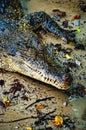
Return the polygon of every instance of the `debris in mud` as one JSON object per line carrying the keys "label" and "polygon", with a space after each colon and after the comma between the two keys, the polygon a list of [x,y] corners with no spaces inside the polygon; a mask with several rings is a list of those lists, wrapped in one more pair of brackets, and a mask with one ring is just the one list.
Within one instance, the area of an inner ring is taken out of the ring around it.
{"label": "debris in mud", "polygon": [[30,127],[26,127],[26,130],[32,130],[32,128]]}
{"label": "debris in mud", "polygon": [[81,15],[79,14],[77,15],[75,15],[72,19],[72,20],[74,24],[74,26],[80,26],[80,21]]}
{"label": "debris in mud", "polygon": [[72,57],[68,54],[65,55],[67,59],[70,59]]}
{"label": "debris in mud", "polygon": [[26,107],[25,109],[27,109],[33,105],[39,102],[46,101],[47,100],[51,100],[52,98],[56,98],[54,97],[48,97],[41,99],[37,99],[37,100]]}
{"label": "debris in mud", "polygon": [[[16,107],[15,111],[20,110],[20,107],[18,108],[15,106],[22,102],[22,107],[25,108],[24,104],[25,105],[28,106],[28,104],[32,105],[31,106],[30,108],[28,107],[28,109],[24,109],[24,113],[28,113],[31,108],[31,111],[32,110],[30,114],[31,114],[28,118],[28,116],[22,118],[10,119],[4,120],[6,119],[2,120],[4,121],[0,120],[0,123],[11,123],[15,122],[16,123],[20,122],[34,119],[33,123],[31,124],[28,123],[27,125],[25,123],[25,126],[28,126],[32,128],[34,130],[42,129],[45,130],[49,129],[53,130],[53,128],[56,129],[61,129],[59,128],[64,129],[62,128],[72,129],[72,128],[74,125],[72,121],[69,116],[70,121],[69,124],[65,123],[66,122],[64,118],[64,116],[60,115],[59,116],[57,112],[56,114],[56,106],[54,110],[54,105],[51,110],[50,110],[49,106],[50,107],[48,103],[47,105],[48,100],[49,102],[53,102],[51,101],[54,100],[55,97],[50,97],[46,96],[41,98],[42,99],[38,98],[37,99],[36,101],[38,101],[38,102],[34,102],[34,99],[32,104],[30,104],[31,102],[27,102],[30,101],[30,99],[28,95],[28,101],[27,100],[21,100],[22,94],[24,94],[24,96],[27,96],[27,91],[21,94],[21,91],[17,91],[15,94],[11,93],[7,94],[9,95],[3,96],[5,97],[5,101],[8,101],[10,99],[11,102],[9,107],[9,105],[5,106],[7,109],[6,108],[7,113],[10,108],[10,110]],[[14,84],[14,86],[18,85],[18,83],[23,85],[25,87],[23,87],[26,91],[26,87],[21,83],[19,79],[15,79],[11,81],[13,82],[9,84],[12,85]],[[53,124],[55,125],[50,125],[50,121],[52,121],[56,122],[57,125]],[[12,96],[16,97],[18,94],[18,98],[6,98],[8,97],[12,97]],[[17,104],[14,104],[14,102],[16,99]],[[10,87],[10,85],[8,89],[5,90],[8,91]],[[34,110],[34,115],[32,115],[32,114]],[[57,118],[59,117],[58,116],[63,118],[61,119],[62,118]],[[25,128],[27,127],[23,127]]]}
{"label": "debris in mud", "polygon": [[38,110],[46,108],[44,107],[46,106],[42,104],[40,105],[35,105],[35,108]]}
{"label": "debris in mud", "polygon": [[[15,99],[18,95],[17,101],[19,101],[20,103],[21,99],[25,101],[22,101],[23,103],[25,102],[26,104],[26,106],[32,102],[29,102],[30,98],[29,100],[29,96],[27,96],[27,92],[26,92],[24,87],[18,87],[18,85],[21,86],[21,84],[18,80],[16,81],[14,81],[12,86],[9,90],[12,88],[13,89],[10,93],[8,90],[2,92],[3,95],[7,97],[9,96],[11,101],[15,100]],[[40,120],[43,115],[40,114],[42,113],[37,111],[38,113],[36,114],[38,114],[36,118],[35,116],[35,120],[37,117],[37,120],[39,116],[40,117],[39,121],[35,122],[37,123],[37,127],[40,123],[40,127],[43,122],[45,126],[46,124],[46,129],[44,125],[44,129],[42,130],[51,130],[54,128],[50,127],[47,126],[49,121],[53,118],[52,117],[51,115],[47,115],[45,119],[40,122]],[[71,129],[69,130],[73,129],[74,130],[74,123],[75,122],[71,121],[70,117],[68,118],[64,118],[63,123],[61,127],[63,127],[63,129]],[[62,51],[66,54],[67,53],[70,57],[70,55],[72,51],[70,50],[65,49],[59,46],[57,50],[56,49],[56,54],[57,56],[59,52]],[[76,63],[72,62],[74,63],[70,62],[72,63],[68,63],[68,65],[66,69],[66,72],[70,73],[68,72],[70,72],[70,68],[75,68],[77,67],[77,63],[79,66],[80,64],[75,62]],[[83,94],[80,93],[83,93],[84,90],[86,94],[86,89],[82,90],[84,89],[80,90],[79,88],[75,90],[77,91],[75,92],[74,90],[73,94],[79,93],[77,95],[79,95],[79,96]],[[40,104],[42,105],[37,104],[36,107],[36,108],[41,110],[45,108],[47,106],[45,106],[46,104]],[[42,39],[43,38],[41,34],[40,36],[41,33],[37,33],[38,38]],[[66,24],[69,24],[65,22],[63,26],[65,27],[69,26]],[[12,16],[11,12],[9,15],[8,13],[8,17],[11,18]],[[6,107],[10,105],[9,103],[8,105],[4,106]],[[28,128],[27,126],[27,129],[31,130],[29,129],[33,127]],[[59,127],[56,127],[56,129],[59,129]],[[64,17],[63,15],[60,17]],[[30,109],[26,110],[26,111],[30,111],[28,110]],[[18,94],[15,93],[19,92],[18,93]],[[12,96],[9,95],[12,94]],[[64,106],[66,104],[65,102]],[[17,119],[16,123],[18,121]],[[17,83],[17,87],[16,86]],[[41,103],[41,101],[39,102]],[[32,107],[34,107],[33,105]],[[16,126],[15,128],[17,128]],[[14,7],[15,9],[15,6]],[[19,85],[18,83],[19,82]],[[34,103],[34,100],[33,101]],[[3,107],[3,104],[2,105]],[[62,117],[63,119],[63,116]]]}
{"label": "debris in mud", "polygon": [[6,96],[3,100],[4,103],[6,107],[10,106],[11,102],[9,98],[7,97]]}
{"label": "debris in mud", "polygon": [[25,87],[21,84],[20,83],[18,80],[14,80],[14,84],[13,82],[12,86],[9,90],[9,92],[14,94],[18,91],[19,91],[23,90],[21,89]]}
{"label": "debris in mud", "polygon": [[80,33],[81,31],[80,27],[79,27],[76,29],[77,33]]}
{"label": "debris in mud", "polygon": [[55,117],[54,121],[50,121],[50,125],[55,126],[59,126],[63,124],[63,118],[60,116],[55,116]]}
{"label": "debris in mud", "polygon": [[28,101],[28,97],[25,95],[24,95],[20,98],[23,100],[24,100]]}
{"label": "debris in mud", "polygon": [[58,9],[54,9],[51,11],[57,15],[57,16],[64,17],[66,16],[66,12],[62,11]]}
{"label": "debris in mud", "polygon": [[81,18],[81,15],[79,14],[77,15],[76,15],[71,19],[73,20],[71,21],[76,20]]}
{"label": "debris in mud", "polygon": [[0,68],[0,73],[5,73],[6,71],[4,69]]}
{"label": "debris in mud", "polygon": [[62,24],[63,27],[66,28],[68,27],[68,20],[65,19]]}
{"label": "debris in mud", "polygon": [[13,84],[10,84],[13,86],[8,90],[3,90],[2,93],[4,96],[3,101],[5,105],[5,107],[11,106],[16,103],[14,103],[14,102],[19,99],[18,98],[18,96],[21,100],[25,100],[28,101],[28,96],[25,95],[26,91],[23,84],[20,83],[18,79],[15,79],[13,82]]}
{"label": "debris in mud", "polygon": [[4,90],[3,90],[2,94],[5,95],[7,95],[11,92]]}
{"label": "debris in mud", "polygon": [[5,83],[5,81],[1,79],[0,82],[0,86],[2,87]]}

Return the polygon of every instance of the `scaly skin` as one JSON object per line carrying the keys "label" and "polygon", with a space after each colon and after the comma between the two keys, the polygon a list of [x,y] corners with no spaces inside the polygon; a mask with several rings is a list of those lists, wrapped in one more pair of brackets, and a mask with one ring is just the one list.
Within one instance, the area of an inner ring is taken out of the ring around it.
{"label": "scaly skin", "polygon": [[61,37],[65,37],[67,41],[72,41],[74,40],[70,34],[70,32],[68,36],[68,31],[66,31],[60,28],[57,23],[56,23],[51,19],[49,15],[48,15],[44,12],[37,12],[35,13],[34,13],[24,17],[20,22],[15,24],[15,27],[9,25],[6,21],[0,20],[1,23],[2,21],[2,26],[0,29],[0,68],[2,68],[6,70],[20,73],[30,77],[41,81],[54,86],[57,88],[65,90],[69,88],[71,84],[72,80],[71,75],[67,73],[66,75],[64,71],[63,72],[63,68],[58,65],[54,60],[50,53],[49,54],[46,47],[43,43],[42,40],[39,39],[33,31],[35,27],[39,24],[43,24],[41,25],[46,28],[46,30],[50,32],[60,36]]}
{"label": "scaly skin", "polygon": [[71,41],[71,42],[75,42],[75,36],[74,31],[76,30],[65,30],[60,27],[49,15],[42,11],[38,12],[32,13],[26,16],[25,19],[27,20],[27,24],[28,23],[34,28],[39,25],[41,25],[48,31],[58,36],[62,39],[68,43]]}

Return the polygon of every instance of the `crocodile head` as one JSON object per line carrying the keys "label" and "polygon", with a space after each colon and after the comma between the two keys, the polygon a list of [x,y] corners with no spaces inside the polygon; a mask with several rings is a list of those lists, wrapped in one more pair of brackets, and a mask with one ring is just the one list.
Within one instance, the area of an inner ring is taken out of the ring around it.
{"label": "crocodile head", "polygon": [[37,38],[37,37],[32,31],[29,26],[25,26],[25,22],[24,24],[20,24],[16,29],[8,33],[6,33],[0,37],[1,38],[0,45],[0,58],[1,62],[0,63],[0,67],[6,70],[10,71],[17,72],[35,79],[39,80],[43,82],[54,86],[57,88],[65,90],[69,88],[72,81],[70,74],[65,74],[62,68],[58,64],[54,62],[53,57],[52,59],[49,53],[48,53],[46,48],[42,41]]}
{"label": "crocodile head", "polygon": [[[48,63],[42,56],[39,57],[38,55],[34,56],[33,55],[34,52],[30,52],[26,55],[25,53],[21,53],[17,51],[15,56],[10,55],[6,52],[3,51],[3,54],[0,54],[1,59],[0,66],[2,68],[8,71],[13,72],[17,72],[19,73],[30,77],[43,82],[51,85],[59,89],[61,89],[65,90],[69,88],[71,84],[72,80],[71,75],[67,73],[67,74],[64,73],[62,69],[57,66],[57,67]],[[31,51],[34,51],[32,48]]]}

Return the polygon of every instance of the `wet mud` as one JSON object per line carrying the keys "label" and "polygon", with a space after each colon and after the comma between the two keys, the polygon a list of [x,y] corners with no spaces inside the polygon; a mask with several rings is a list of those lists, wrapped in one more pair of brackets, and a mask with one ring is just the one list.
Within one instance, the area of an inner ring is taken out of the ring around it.
{"label": "wet mud", "polygon": [[[55,48],[53,52],[52,51],[52,55],[55,55],[57,61],[59,61],[59,64],[65,68],[65,71],[71,73],[73,77],[73,82],[71,86],[70,85],[70,89],[65,92],[57,89],[52,86],[44,84],[44,83],[37,81],[19,74],[7,72],[7,71],[0,69],[0,130],[16,130],[14,129],[22,130],[26,130],[30,129],[35,130],[71,130],[85,130],[86,128],[86,104],[85,106],[86,98],[86,58],[86,29],[85,31],[86,26],[86,22],[85,18],[86,14],[85,7],[85,2],[84,4],[79,0],[73,0],[69,1],[69,0],[64,1],[56,0],[41,0],[41,2],[38,0],[20,0],[22,6],[24,11],[24,13],[22,11],[20,4],[16,6],[16,0],[15,0],[13,5],[15,6],[11,8],[10,8],[12,4],[11,2],[9,7],[5,6],[6,9],[1,10],[0,18],[3,18],[3,14],[5,11],[7,15],[4,17],[9,20],[8,21],[14,25],[15,21],[18,22],[25,14],[32,13],[36,11],[44,11],[50,15],[55,21],[59,23],[60,26],[70,30],[71,29],[80,29],[80,32],[76,31],[76,37],[79,43],[83,44],[85,48],[81,46],[79,46],[76,50],[74,43],[67,44],[52,34],[48,32],[42,30],[43,32],[38,34],[38,37],[42,39],[45,45],[46,45],[47,43],[49,48],[53,47]],[[64,123],[59,126],[54,125],[56,126],[50,124],[50,121],[53,121],[56,115],[60,116],[64,119]],[[75,27],[74,23],[74,19],[76,15],[80,15],[80,25]],[[68,24],[67,26],[62,23],[66,20],[64,19],[68,20]],[[57,10],[63,11],[61,12],[57,11],[57,12],[51,10]],[[66,12],[66,16],[61,13]],[[16,83],[17,85],[16,89],[14,88]],[[7,102],[4,101],[8,101],[7,104],[2,104]],[[20,7],[19,11],[17,9]],[[60,14],[58,16],[57,13],[59,13]],[[13,9],[16,7],[16,10]],[[1,26],[3,25],[0,22]],[[15,28],[16,26],[17,25],[13,26]],[[41,122],[39,121],[42,120]]]}

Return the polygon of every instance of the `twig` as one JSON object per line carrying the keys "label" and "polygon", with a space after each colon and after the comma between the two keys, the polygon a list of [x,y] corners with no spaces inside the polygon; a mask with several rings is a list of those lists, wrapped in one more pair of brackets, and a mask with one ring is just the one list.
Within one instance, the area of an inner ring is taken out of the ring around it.
{"label": "twig", "polygon": [[39,119],[41,120],[45,119],[45,117],[55,112],[57,110],[55,109],[52,111],[47,113]]}
{"label": "twig", "polygon": [[48,98],[38,99],[34,102],[27,106],[25,109],[27,109],[36,103],[43,101],[49,100],[53,98],[56,98],[54,97],[46,97]]}
{"label": "twig", "polygon": [[[2,123],[13,123],[25,120],[30,119],[28,118],[33,118],[34,119],[39,117],[37,116],[30,116],[32,117],[27,117],[18,119],[7,121],[0,121],[0,125]],[[56,111],[54,110],[50,112],[49,112],[40,118],[39,119],[39,120],[43,120],[46,116],[53,113],[54,112]]]}
{"label": "twig", "polygon": [[4,113],[0,113],[0,115],[6,115]]}
{"label": "twig", "polygon": [[15,123],[16,122],[25,120],[31,118],[37,118],[37,116],[32,116],[30,117],[22,118],[14,120],[6,121],[0,121],[0,123]]}

